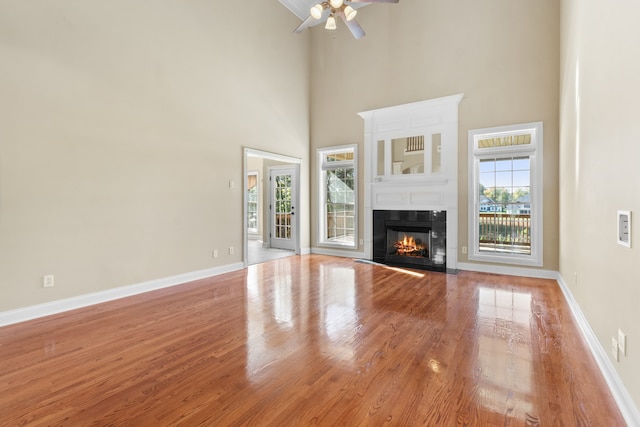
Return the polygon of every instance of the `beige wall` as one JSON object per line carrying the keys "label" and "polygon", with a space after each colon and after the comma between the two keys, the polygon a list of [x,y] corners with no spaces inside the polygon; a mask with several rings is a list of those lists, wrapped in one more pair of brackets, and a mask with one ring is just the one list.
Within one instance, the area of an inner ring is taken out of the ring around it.
{"label": "beige wall", "polygon": [[[308,177],[309,81],[308,35],[291,36],[298,20],[278,3],[250,0],[241,2],[181,1],[27,1],[0,0],[0,261],[0,311],[12,309],[242,261],[242,171],[244,146],[304,159],[301,173]],[[55,274],[55,288],[42,288],[41,275]],[[302,246],[309,246],[308,221],[303,227]],[[302,209],[308,218],[308,196],[305,192]],[[226,255],[228,245],[237,248],[234,256]],[[214,261],[211,251],[217,248],[222,255]],[[229,190],[230,179],[237,185]]]}
{"label": "beige wall", "polygon": [[[638,100],[640,96],[640,57],[638,53],[640,2],[628,0],[606,2],[591,0],[562,0],[561,111],[560,193],[561,207],[560,250],[560,271],[605,350],[609,353],[611,339],[620,327],[627,335],[627,356],[622,356],[619,362],[612,361],[636,404],[640,407],[640,377],[637,370],[640,365],[640,332],[638,317],[640,298],[639,269],[640,226],[638,222],[640,211],[640,169],[638,165],[640,150],[638,131]],[[632,249],[616,244],[616,210],[631,210],[635,228],[632,235]]]}
{"label": "beige wall", "polygon": [[[317,28],[312,30],[312,157],[316,148],[357,142],[361,151],[365,127],[357,112],[462,93],[464,97],[459,108],[459,247],[468,246],[467,205],[467,132],[472,129],[538,121],[544,122],[544,270],[558,270],[558,180],[559,4],[557,0],[529,1],[495,0],[480,2],[474,0],[446,1],[424,0],[404,0],[398,4],[379,4],[362,9],[356,18],[367,33],[366,37],[356,41],[339,21],[336,33]],[[312,224],[317,223],[315,197],[312,197]],[[312,189],[316,188],[316,170],[312,168]],[[467,256],[459,252],[458,260],[467,263]],[[312,243],[318,242],[315,227],[312,231]]]}

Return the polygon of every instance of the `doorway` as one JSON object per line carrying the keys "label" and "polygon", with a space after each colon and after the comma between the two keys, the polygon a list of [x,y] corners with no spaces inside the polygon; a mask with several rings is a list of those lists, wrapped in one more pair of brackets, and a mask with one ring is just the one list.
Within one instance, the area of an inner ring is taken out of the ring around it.
{"label": "doorway", "polygon": [[270,231],[269,235],[270,239],[269,247],[279,249],[296,250],[297,225],[295,219],[295,207],[297,199],[296,182],[296,167],[283,166],[285,167],[272,167],[269,171],[270,202],[269,207]]}
{"label": "doorway", "polygon": [[244,239],[243,259],[245,267],[274,259],[300,254],[299,219],[297,215],[299,200],[299,187],[300,159],[278,154],[245,148],[244,153]]}

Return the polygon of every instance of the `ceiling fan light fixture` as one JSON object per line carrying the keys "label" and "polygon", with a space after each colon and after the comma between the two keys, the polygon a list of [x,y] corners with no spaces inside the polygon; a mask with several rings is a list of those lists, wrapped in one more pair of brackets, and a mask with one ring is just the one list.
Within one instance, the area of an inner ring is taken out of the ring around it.
{"label": "ceiling fan light fixture", "polygon": [[323,9],[324,9],[323,5],[319,3],[320,4],[317,4],[310,9],[310,15],[315,19],[320,19],[322,15]]}
{"label": "ceiling fan light fixture", "polygon": [[332,8],[336,9],[340,9],[344,2],[343,0],[329,0],[329,3]]}
{"label": "ceiling fan light fixture", "polygon": [[335,30],[337,27],[335,18],[332,13],[328,18],[326,22],[325,29],[330,30]]}
{"label": "ceiling fan light fixture", "polygon": [[344,11],[345,17],[347,21],[352,21],[350,20],[354,19],[357,14],[357,10],[354,9],[350,6],[346,6],[344,9]]}

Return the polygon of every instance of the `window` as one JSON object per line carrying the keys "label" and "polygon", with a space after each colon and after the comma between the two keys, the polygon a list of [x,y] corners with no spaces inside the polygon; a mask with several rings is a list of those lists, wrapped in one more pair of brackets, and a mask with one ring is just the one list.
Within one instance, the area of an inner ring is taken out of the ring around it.
{"label": "window", "polygon": [[469,131],[469,166],[470,173],[469,224],[470,260],[537,266],[542,266],[542,147],[543,135],[541,122]]}
{"label": "window", "polygon": [[357,174],[356,167],[356,145],[318,149],[319,169],[319,187],[320,203],[319,222],[320,226],[319,235],[319,244],[323,245],[355,248],[357,237],[356,217],[357,219],[356,204],[357,199],[356,192],[357,185],[356,178]]}
{"label": "window", "polygon": [[259,232],[258,227],[258,206],[259,202],[258,195],[258,172],[249,172],[247,175],[247,216],[248,232],[252,234],[256,234]]}

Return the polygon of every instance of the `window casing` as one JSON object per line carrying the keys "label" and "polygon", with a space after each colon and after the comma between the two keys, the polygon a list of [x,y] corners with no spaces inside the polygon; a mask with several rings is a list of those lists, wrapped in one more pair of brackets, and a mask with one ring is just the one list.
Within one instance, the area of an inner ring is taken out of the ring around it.
{"label": "window casing", "polygon": [[318,149],[319,191],[319,245],[352,248],[357,248],[357,161],[355,144],[337,147]]}
{"label": "window casing", "polygon": [[543,127],[541,122],[530,123],[469,131],[469,260],[478,261],[535,266],[542,266],[543,223],[542,165]]}

